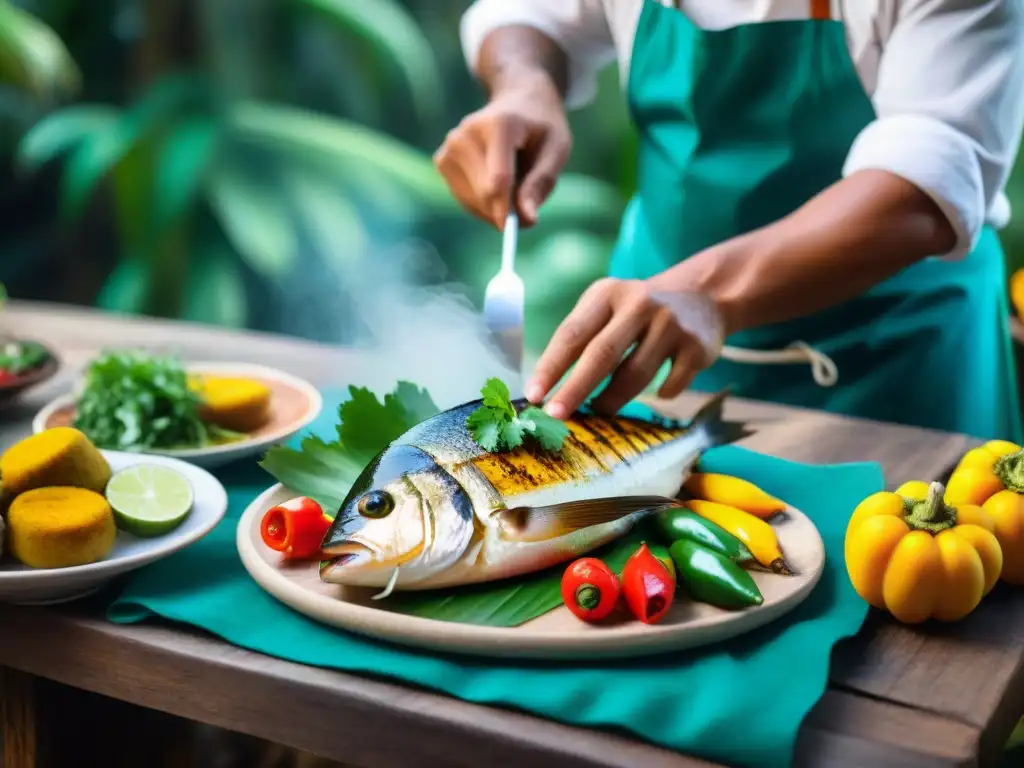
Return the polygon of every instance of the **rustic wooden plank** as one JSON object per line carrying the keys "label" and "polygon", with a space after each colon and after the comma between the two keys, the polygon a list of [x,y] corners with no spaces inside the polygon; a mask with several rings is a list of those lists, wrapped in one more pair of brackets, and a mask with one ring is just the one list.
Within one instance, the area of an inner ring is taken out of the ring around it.
{"label": "rustic wooden plank", "polygon": [[36,695],[34,679],[23,672],[0,665],[0,765],[4,768],[38,768],[37,744]]}
{"label": "rustic wooden plank", "polygon": [[840,765],[862,768],[879,768],[883,766],[899,766],[903,768],[966,768],[979,765],[977,728],[916,710],[837,691],[828,691],[808,716],[799,736],[794,764],[797,768]]}
{"label": "rustic wooden plank", "polygon": [[402,685],[300,665],[244,651],[198,633],[156,625],[121,627],[93,617],[0,605],[0,626],[19,626],[19,632],[0,632],[0,656],[26,671],[138,705],[264,738],[351,764],[379,768],[415,765],[476,766],[484,764],[608,768],[642,766],[654,768],[702,768],[710,764],[612,734],[566,726],[525,714],[476,705]]}
{"label": "rustic wooden plank", "polygon": [[[160,626],[118,627],[90,617],[70,617],[45,611],[0,607],[0,623],[17,616],[27,630],[21,638],[0,636],[0,654],[34,672],[140,705],[262,737],[358,766],[397,766],[434,764],[474,766],[489,760],[501,765],[578,766],[655,766],[696,768],[707,763],[607,733],[565,726],[524,714],[475,705],[417,689],[331,671],[314,669],[234,649],[203,635]],[[934,715],[834,691],[826,694],[809,716],[797,745],[799,766],[965,766],[977,764],[978,728]],[[74,659],[57,651],[74,646]],[[387,737],[401,732],[401,740]]]}
{"label": "rustic wooden plank", "polygon": [[952,625],[931,625],[915,628],[898,625],[874,610],[857,637],[839,646],[834,655],[830,679],[837,685],[879,698],[947,716],[958,721],[978,727],[982,731],[980,752],[985,759],[997,758],[1024,709],[1024,623],[1024,604],[1018,591],[999,585],[969,620]]}

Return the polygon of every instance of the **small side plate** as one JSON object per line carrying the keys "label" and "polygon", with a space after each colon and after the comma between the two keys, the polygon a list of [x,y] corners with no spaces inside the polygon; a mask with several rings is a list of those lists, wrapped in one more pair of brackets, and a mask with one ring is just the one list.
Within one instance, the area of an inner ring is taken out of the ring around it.
{"label": "small side plate", "polygon": [[0,383],[0,409],[11,403],[27,390],[52,378],[58,371],[60,367],[60,362],[53,350],[44,347],[49,356],[48,360],[41,366],[7,383]]}
{"label": "small side plate", "polygon": [[[270,447],[285,441],[309,425],[321,413],[323,401],[319,391],[309,382],[278,370],[258,365],[224,362],[220,363],[193,363],[186,366],[189,373],[248,378],[262,382],[272,389],[271,417],[268,423],[240,441],[204,448],[154,451],[150,454],[176,458],[207,468],[217,467],[239,459],[261,454]],[[75,411],[75,395],[69,394],[55,399],[43,408],[33,420],[33,431],[37,433],[53,427],[71,425]]]}
{"label": "small side plate", "polygon": [[114,549],[106,559],[90,564],[58,569],[33,569],[18,563],[9,557],[0,561],[0,602],[20,604],[45,604],[69,601],[94,592],[116,577],[163,558],[203,538],[222,520],[227,508],[227,495],[223,485],[207,471],[177,459],[107,451],[102,451],[114,472],[142,463],[160,464],[176,470],[189,480],[193,488],[194,504],[191,513],[179,527],[163,536],[148,539],[138,538],[122,531],[118,532]]}

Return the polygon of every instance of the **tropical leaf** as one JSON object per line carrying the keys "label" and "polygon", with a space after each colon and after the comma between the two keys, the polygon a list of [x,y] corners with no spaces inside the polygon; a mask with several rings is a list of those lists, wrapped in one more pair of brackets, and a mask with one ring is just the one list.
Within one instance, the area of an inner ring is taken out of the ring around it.
{"label": "tropical leaf", "polygon": [[19,167],[28,170],[33,170],[57,157],[91,136],[110,130],[117,121],[120,113],[117,109],[105,105],[79,104],[51,113],[33,126],[25,135],[19,144],[16,157]]}
{"label": "tropical leaf", "polygon": [[131,150],[136,137],[123,122],[119,122],[106,131],[87,135],[73,150],[64,169],[61,193],[61,214],[66,219],[76,218],[82,213],[95,188]]}
{"label": "tropical leaf", "polygon": [[392,62],[400,69],[409,86],[414,106],[422,119],[435,123],[443,113],[442,97],[444,92],[444,84],[433,49],[413,16],[397,0],[299,0],[299,5],[315,11],[324,19],[332,22],[341,30],[356,35],[371,45],[381,60]]}
{"label": "tropical leaf", "polygon": [[248,319],[248,297],[236,257],[222,237],[210,237],[200,241],[194,249],[194,256],[190,261],[183,315],[186,320],[239,328],[245,327]]}
{"label": "tropical leaf", "polygon": [[343,185],[322,173],[317,173],[294,164],[282,171],[282,188],[289,197],[294,214],[322,258],[341,267],[350,268],[358,261],[367,245],[368,237],[358,209],[345,195]]}
{"label": "tropical leaf", "polygon": [[195,199],[204,183],[208,167],[214,154],[219,135],[219,124],[210,118],[201,116],[189,119],[174,128],[159,146],[155,162],[153,203],[155,207],[153,218],[158,232],[172,225],[181,218]]}
{"label": "tropical leaf", "polygon": [[62,193],[62,213],[69,218],[80,215],[95,187],[141,142],[157,131],[169,129],[171,123],[179,118],[185,110],[194,108],[197,102],[207,94],[207,88],[200,79],[184,75],[169,75],[157,83],[107,130],[88,134],[72,152],[65,170]]}
{"label": "tropical leaf", "polygon": [[238,252],[257,273],[270,278],[280,278],[294,265],[297,255],[297,245],[293,219],[286,199],[277,186],[269,183],[244,166],[241,161],[220,164],[212,170],[207,187],[208,198],[215,215],[228,239]]}
{"label": "tropical leaf", "polygon": [[34,16],[4,0],[0,0],[0,80],[13,84],[30,92],[43,101],[51,102],[78,89],[80,85],[80,73],[71,55],[56,32]]}
{"label": "tropical leaf", "polygon": [[147,261],[137,255],[122,258],[105,282],[96,299],[96,306],[109,311],[131,314],[144,313],[151,286],[151,280]]}
{"label": "tropical leaf", "polygon": [[321,164],[325,169],[334,171],[351,184],[358,186],[359,179],[369,174],[380,174],[400,185],[419,202],[433,209],[451,212],[458,209],[442,179],[426,154],[392,137],[360,125],[300,109],[245,101],[233,107],[229,117],[230,124],[241,136],[264,145],[278,152]]}
{"label": "tropical leaf", "polygon": [[[379,603],[380,607],[399,613],[436,620],[496,627],[514,627],[541,616],[559,607],[562,603],[560,588],[561,579],[567,564],[563,563],[538,573],[500,581],[439,590],[397,592]],[[617,573],[621,572],[627,560],[637,549],[642,541],[653,538],[647,527],[638,527],[627,535],[593,553]]]}

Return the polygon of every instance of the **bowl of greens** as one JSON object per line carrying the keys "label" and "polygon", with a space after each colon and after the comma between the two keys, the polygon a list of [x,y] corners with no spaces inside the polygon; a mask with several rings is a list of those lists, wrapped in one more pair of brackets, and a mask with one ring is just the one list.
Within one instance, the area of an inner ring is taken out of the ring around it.
{"label": "bowl of greens", "polygon": [[42,409],[33,420],[34,432],[60,426],[72,426],[84,433],[98,448],[129,453],[162,455],[181,459],[209,468],[263,452],[270,446],[284,441],[311,423],[322,409],[322,399],[316,387],[296,377],[264,366],[239,363],[185,363],[175,356],[155,354],[142,350],[110,350],[91,360],[73,392],[58,398]]}
{"label": "bowl of greens", "polygon": [[9,403],[28,389],[51,378],[59,368],[59,363],[55,354],[43,345],[33,341],[9,339],[0,339],[0,408]]}

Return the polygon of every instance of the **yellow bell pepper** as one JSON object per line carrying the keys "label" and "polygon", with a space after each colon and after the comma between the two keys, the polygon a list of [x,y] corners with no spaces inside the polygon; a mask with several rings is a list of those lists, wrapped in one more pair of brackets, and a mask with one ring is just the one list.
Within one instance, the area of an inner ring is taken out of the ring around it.
{"label": "yellow bell pepper", "polygon": [[994,522],[994,533],[1001,546],[1004,563],[1002,573],[1002,580],[1013,585],[1024,585],[1024,495],[1012,490],[1001,490],[986,500],[982,509]]}
{"label": "yellow bell pepper", "polygon": [[956,621],[971,613],[999,579],[1003,566],[1002,551],[993,531],[995,524],[979,507],[968,505],[954,507],[942,501],[945,490],[941,483],[932,483],[924,499],[890,492],[879,492],[868,497],[855,509],[847,528],[845,542],[845,557],[849,576],[856,592],[872,606],[887,611],[903,623],[919,623],[931,618],[943,621]]}
{"label": "yellow bell pepper", "polygon": [[1024,586],[1024,452],[1019,445],[1005,441],[990,441],[982,446],[972,449],[965,454],[952,474],[945,498],[946,502],[954,505],[965,502],[980,504],[994,524],[993,531],[1001,546],[1004,563],[1002,577],[1007,583]]}
{"label": "yellow bell pepper", "polygon": [[1012,304],[1018,317],[1024,320],[1024,268],[1020,268],[1013,272],[1009,279],[1009,292]]}
{"label": "yellow bell pepper", "polygon": [[1013,443],[996,440],[970,450],[963,456],[951,476],[946,489],[945,501],[952,505],[965,504],[982,505],[986,500],[1003,489],[1011,486],[1007,485],[1001,469],[1009,459],[1004,458],[1021,454],[1021,447]]}

